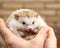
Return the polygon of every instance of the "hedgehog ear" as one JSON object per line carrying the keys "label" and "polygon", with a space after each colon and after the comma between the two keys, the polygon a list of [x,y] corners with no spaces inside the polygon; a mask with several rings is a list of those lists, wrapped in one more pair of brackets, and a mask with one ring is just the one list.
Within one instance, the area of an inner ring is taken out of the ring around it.
{"label": "hedgehog ear", "polygon": [[38,13],[35,17],[38,18],[39,17]]}
{"label": "hedgehog ear", "polygon": [[14,16],[17,21],[19,19],[19,15],[18,14],[14,14],[16,15]]}

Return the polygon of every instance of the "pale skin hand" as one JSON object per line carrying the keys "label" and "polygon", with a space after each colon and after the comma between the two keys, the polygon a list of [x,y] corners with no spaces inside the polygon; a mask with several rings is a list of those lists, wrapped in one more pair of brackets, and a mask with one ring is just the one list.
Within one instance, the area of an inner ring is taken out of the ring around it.
{"label": "pale skin hand", "polygon": [[[0,33],[5,41],[6,43],[8,48],[57,48],[57,44],[56,46],[57,43],[55,35],[53,29],[50,27],[45,27],[41,29],[35,38],[29,41],[27,41],[21,38],[19,38],[12,33],[6,26],[3,20],[1,18],[0,21]],[[48,38],[47,39],[47,37],[48,37]]]}

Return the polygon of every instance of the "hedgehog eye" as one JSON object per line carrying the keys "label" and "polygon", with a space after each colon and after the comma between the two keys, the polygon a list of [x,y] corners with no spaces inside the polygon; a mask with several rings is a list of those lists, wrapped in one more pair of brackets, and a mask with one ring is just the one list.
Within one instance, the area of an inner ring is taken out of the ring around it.
{"label": "hedgehog eye", "polygon": [[24,25],[27,23],[23,22],[21,23]]}
{"label": "hedgehog eye", "polygon": [[34,21],[31,23],[34,24]]}

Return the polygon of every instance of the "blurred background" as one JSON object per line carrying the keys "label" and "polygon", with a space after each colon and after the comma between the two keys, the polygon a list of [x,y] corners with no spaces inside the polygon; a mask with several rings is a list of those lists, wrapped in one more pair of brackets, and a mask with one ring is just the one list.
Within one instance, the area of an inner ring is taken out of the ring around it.
{"label": "blurred background", "polygon": [[58,41],[57,46],[58,44],[58,48],[60,48],[60,0],[0,0],[0,18],[3,18],[5,22],[6,20],[12,12],[12,11],[22,8],[27,8],[32,9],[39,13],[45,20],[49,26],[53,27]]}

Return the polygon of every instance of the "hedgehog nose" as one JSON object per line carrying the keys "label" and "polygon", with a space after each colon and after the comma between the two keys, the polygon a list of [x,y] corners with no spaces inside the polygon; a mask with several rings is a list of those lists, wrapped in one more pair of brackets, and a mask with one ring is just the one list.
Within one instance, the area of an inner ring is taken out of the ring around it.
{"label": "hedgehog nose", "polygon": [[32,28],[30,28],[26,31],[31,32],[33,31]]}
{"label": "hedgehog nose", "polygon": [[30,31],[32,31],[32,28],[27,29]]}

